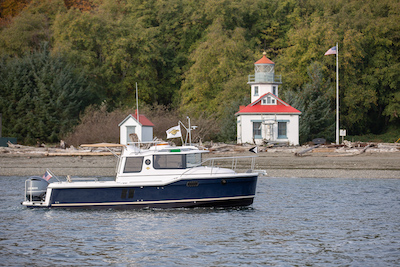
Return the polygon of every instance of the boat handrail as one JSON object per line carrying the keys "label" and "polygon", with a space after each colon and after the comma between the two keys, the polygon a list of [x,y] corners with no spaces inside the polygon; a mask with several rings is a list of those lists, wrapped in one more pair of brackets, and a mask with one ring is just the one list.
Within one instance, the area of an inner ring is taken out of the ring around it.
{"label": "boat handrail", "polygon": [[[236,171],[237,165],[239,159],[251,158],[251,165],[249,170],[252,171],[254,171],[255,162],[255,158],[259,157],[255,155],[253,156],[241,156],[223,157],[219,157],[209,158],[201,162],[197,167],[199,166],[203,166],[205,163],[210,162],[210,175],[214,174],[213,173],[213,169],[216,168],[220,168],[215,166],[215,161],[226,160],[232,160],[232,165],[231,169],[234,171]],[[193,169],[192,168],[188,168],[186,171],[181,174],[181,177],[188,174],[186,173]]]}
{"label": "boat handrail", "polygon": [[164,147],[170,145],[168,142],[162,140],[156,139],[155,139],[151,141],[145,141],[131,142],[127,142],[127,144],[126,148],[129,148],[127,147],[132,146],[138,149],[137,153],[138,152],[140,152],[142,148],[147,149],[148,149],[151,147],[155,147],[155,150],[163,149]]}
{"label": "boat handrail", "polygon": [[96,177],[67,177],[67,181],[69,182],[78,181],[98,181],[98,178]]}

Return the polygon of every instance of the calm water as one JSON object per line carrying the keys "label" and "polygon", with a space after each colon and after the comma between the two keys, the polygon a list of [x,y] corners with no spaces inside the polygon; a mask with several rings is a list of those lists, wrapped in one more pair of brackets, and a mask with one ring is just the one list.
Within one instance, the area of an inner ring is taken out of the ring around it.
{"label": "calm water", "polygon": [[0,201],[1,205],[0,234],[0,265],[30,265],[131,266],[399,266],[400,258],[400,179],[310,179],[288,178],[260,178],[255,202],[251,208],[239,209],[145,210],[137,211],[89,210],[79,211],[44,209],[26,209],[20,205],[23,195],[25,177],[0,177]]}

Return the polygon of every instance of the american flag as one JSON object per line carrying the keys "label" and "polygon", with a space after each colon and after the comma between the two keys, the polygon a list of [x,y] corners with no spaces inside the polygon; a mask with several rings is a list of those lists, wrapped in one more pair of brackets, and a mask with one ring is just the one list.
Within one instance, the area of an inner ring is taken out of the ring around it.
{"label": "american flag", "polygon": [[334,47],[330,48],[325,54],[325,56],[328,55],[335,55],[337,53],[337,49],[335,45]]}
{"label": "american flag", "polygon": [[42,178],[46,180],[47,181],[53,177],[48,171],[46,171]]}

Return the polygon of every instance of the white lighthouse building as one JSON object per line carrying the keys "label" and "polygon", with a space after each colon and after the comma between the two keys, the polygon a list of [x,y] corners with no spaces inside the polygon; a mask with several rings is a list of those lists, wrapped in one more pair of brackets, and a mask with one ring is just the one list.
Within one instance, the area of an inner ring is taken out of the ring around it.
{"label": "white lighthouse building", "polygon": [[246,106],[241,106],[239,111],[235,114],[237,117],[237,143],[250,143],[260,145],[266,143],[274,144],[278,143],[290,145],[299,145],[299,117],[302,113],[279,98],[279,85],[283,83],[280,75],[275,75],[275,63],[266,57],[264,52],[262,58],[255,63],[255,74],[248,77],[248,83],[251,87],[251,103]]}

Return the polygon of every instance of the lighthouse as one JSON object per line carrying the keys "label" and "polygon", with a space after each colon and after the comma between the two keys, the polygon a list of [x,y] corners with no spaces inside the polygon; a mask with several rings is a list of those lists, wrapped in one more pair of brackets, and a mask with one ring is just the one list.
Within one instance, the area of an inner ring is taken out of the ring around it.
{"label": "lighthouse", "polygon": [[239,111],[235,114],[237,118],[237,144],[247,143],[260,145],[265,144],[274,144],[299,145],[299,117],[302,113],[279,98],[278,89],[282,83],[282,79],[281,75],[275,75],[275,63],[266,57],[266,53],[264,51],[262,58],[254,63],[254,74],[248,76],[248,83],[251,88],[251,103],[246,106],[241,106]]}
{"label": "lighthouse", "polygon": [[254,63],[255,67],[254,69],[255,73],[254,75],[248,75],[248,83],[251,87],[251,102],[253,102],[259,98],[260,96],[265,94],[269,92],[278,97],[278,86],[282,83],[281,79],[281,75],[275,75],[275,63],[266,57],[265,51],[261,59]]}

